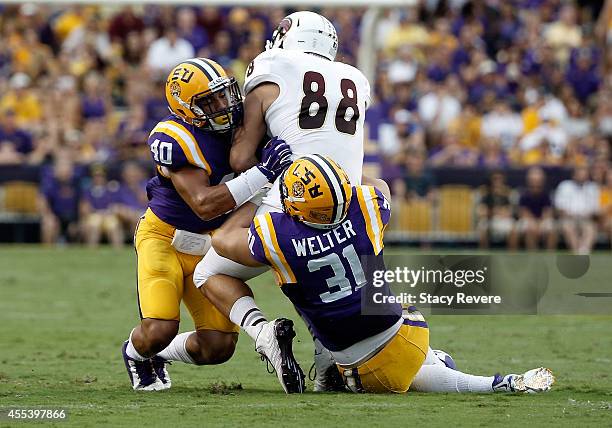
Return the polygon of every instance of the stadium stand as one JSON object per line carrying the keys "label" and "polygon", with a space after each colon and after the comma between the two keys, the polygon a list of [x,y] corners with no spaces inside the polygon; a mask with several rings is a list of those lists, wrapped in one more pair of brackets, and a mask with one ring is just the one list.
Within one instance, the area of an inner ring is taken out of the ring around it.
{"label": "stadium stand", "polygon": [[[394,190],[394,218],[389,240],[395,242],[434,243],[479,243],[478,195],[493,171],[503,171],[513,194],[518,195],[524,186],[527,167],[542,166],[546,172],[546,191],[553,198],[558,183],[571,177],[576,166],[588,166],[589,178],[599,193],[600,204],[591,216],[597,227],[599,247],[611,244],[610,171],[612,128],[612,6],[601,1],[522,0],[517,2],[451,1],[440,0],[381,10],[375,19],[372,34],[363,31],[367,8],[323,8],[319,10],[335,24],[340,38],[339,60],[356,65],[367,62],[372,70],[373,106],[367,111],[366,173],[385,177]],[[0,214],[3,240],[23,240],[23,234],[13,234],[9,225],[40,218],[40,205],[31,184],[14,184],[22,180],[38,183],[41,195],[55,193],[52,166],[65,161],[75,166],[71,179],[78,200],[91,184],[88,169],[93,164],[104,164],[111,179],[121,182],[121,165],[128,161],[140,162],[149,170],[145,139],[153,124],[167,113],[162,88],[168,64],[193,55],[212,57],[242,81],[247,64],[260,52],[275,26],[291,9],[276,7],[224,7],[23,4],[0,6]],[[512,227],[520,229],[521,208],[518,198],[511,199]],[[128,204],[125,199],[115,202],[121,212]],[[359,49],[362,45],[372,46],[370,53]],[[556,218],[565,215],[556,204]],[[128,237],[131,222],[124,221]]]}

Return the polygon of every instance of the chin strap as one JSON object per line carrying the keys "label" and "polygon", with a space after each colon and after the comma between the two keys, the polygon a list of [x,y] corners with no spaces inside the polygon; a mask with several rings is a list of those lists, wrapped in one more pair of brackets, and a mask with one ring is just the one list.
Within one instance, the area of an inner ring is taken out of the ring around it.
{"label": "chin strap", "polygon": [[345,218],[343,218],[337,222],[329,224],[323,224],[310,222],[303,220],[301,220],[301,222],[310,227],[318,229],[325,229],[323,230],[333,229],[337,227],[343,222]]}

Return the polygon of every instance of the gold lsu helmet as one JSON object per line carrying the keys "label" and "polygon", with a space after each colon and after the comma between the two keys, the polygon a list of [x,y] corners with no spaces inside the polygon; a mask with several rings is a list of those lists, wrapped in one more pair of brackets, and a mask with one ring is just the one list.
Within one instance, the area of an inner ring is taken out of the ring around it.
{"label": "gold lsu helmet", "polygon": [[328,157],[316,154],[301,157],[294,161],[283,174],[280,181],[280,189],[283,211],[287,214],[309,226],[322,229],[332,229],[341,223],[347,214],[352,194],[352,188],[347,174],[338,164]]}
{"label": "gold lsu helmet", "polygon": [[242,95],[235,77],[228,77],[225,71],[218,63],[206,58],[193,58],[178,64],[170,73],[165,84],[165,93],[170,111],[186,122],[207,130],[218,132],[225,132],[235,128],[241,124],[243,113]]}

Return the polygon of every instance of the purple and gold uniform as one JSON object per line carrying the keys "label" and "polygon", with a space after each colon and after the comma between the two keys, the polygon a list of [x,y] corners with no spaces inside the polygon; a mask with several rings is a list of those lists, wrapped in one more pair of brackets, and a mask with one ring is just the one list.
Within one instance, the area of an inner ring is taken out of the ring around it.
{"label": "purple and gold uniform", "polygon": [[206,171],[209,176],[211,186],[217,185],[228,179],[233,178],[234,174],[229,164],[229,155],[231,147],[231,133],[222,134],[206,132],[192,125],[187,124],[175,116],[169,115],[155,126],[148,139],[148,143],[152,157],[156,165],[157,176],[151,179],[147,185],[147,192],[149,200],[149,208],[162,220],[177,228],[196,233],[200,233],[218,228],[225,220],[227,216],[221,216],[208,221],[201,220],[191,209],[178,193],[174,187],[165,170],[177,170],[187,166],[200,168]]}
{"label": "purple and gold uniform", "polygon": [[156,165],[157,175],[147,183],[148,207],[137,228],[135,236],[135,245],[138,257],[138,300],[141,317],[168,320],[180,320],[180,303],[182,299],[193,318],[196,330],[209,329],[227,332],[238,331],[238,327],[218,311],[195,287],[192,277],[195,267],[202,257],[178,252],[171,244],[175,231],[180,229],[195,233],[211,232],[222,224],[226,215],[207,221],[200,219],[182,198],[174,187],[169,177],[169,172],[188,167],[202,168],[209,176],[211,186],[218,185],[225,179],[233,178],[233,173],[229,164],[229,151],[231,147],[231,133],[212,133],[188,124],[171,114],[156,125],[148,139],[151,155]]}
{"label": "purple and gold uniform", "polygon": [[310,227],[283,213],[268,213],[254,217],[249,233],[249,244],[252,255],[257,261],[271,266],[284,294],[289,298],[316,338],[333,353],[344,350],[400,324],[399,330],[376,354],[352,368],[357,370],[364,389],[371,392],[405,392],[423,362],[428,349],[429,333],[424,319],[418,314],[402,322],[402,306],[395,303],[388,303],[378,315],[362,315],[362,296],[369,289],[366,285],[374,270],[384,269],[383,250],[383,234],[390,217],[390,205],[379,190],[369,186],[354,186],[346,218],[335,229],[327,230]]}

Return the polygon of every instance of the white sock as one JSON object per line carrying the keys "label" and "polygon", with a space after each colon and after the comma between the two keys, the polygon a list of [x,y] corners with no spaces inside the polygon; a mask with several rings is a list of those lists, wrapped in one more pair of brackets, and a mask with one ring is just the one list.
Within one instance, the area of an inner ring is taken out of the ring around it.
{"label": "white sock", "polygon": [[126,354],[131,358],[138,361],[143,361],[149,359],[145,357],[144,357],[138,353],[138,352],[135,348],[132,342],[132,335],[135,329],[133,329],[130,334],[127,347],[126,350]]}
{"label": "white sock", "polygon": [[192,331],[183,333],[177,335],[167,347],[159,353],[157,355],[166,360],[171,361],[180,361],[189,364],[195,364],[193,359],[187,351],[186,346],[186,342],[189,336],[196,332]]}
{"label": "white sock", "polygon": [[489,377],[477,376],[463,373],[459,371],[450,369],[445,366],[435,365],[423,365],[417,373],[410,387],[410,390],[421,392],[456,392],[463,393],[467,392],[486,393],[493,393],[492,385],[494,378],[493,376]]}
{"label": "white sock", "polygon": [[446,367],[446,365],[436,356],[431,347],[429,347],[427,352],[426,357],[423,363],[423,365],[440,365]]}
{"label": "white sock", "polygon": [[229,317],[232,322],[238,325],[255,341],[262,328],[267,320],[255,303],[254,299],[248,295],[240,298],[235,302],[230,311]]}

